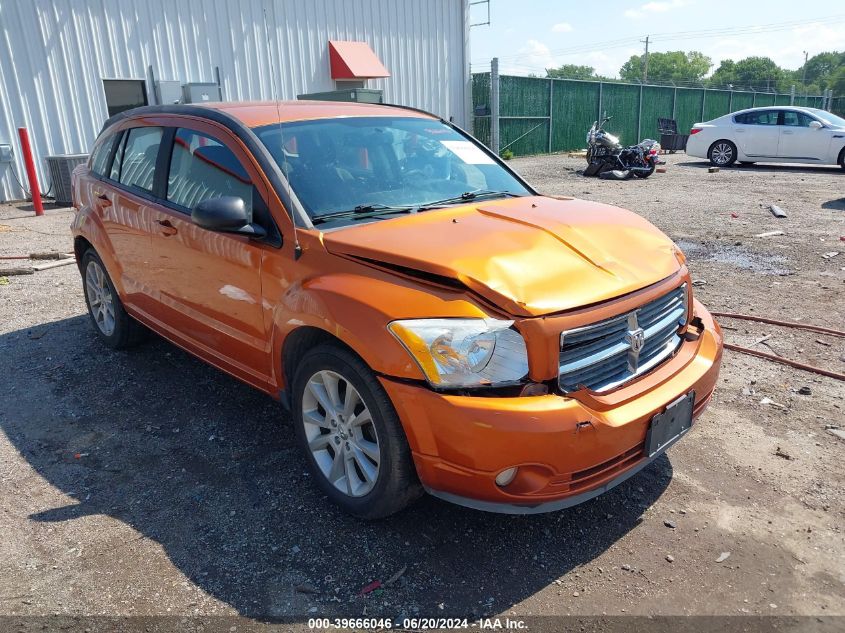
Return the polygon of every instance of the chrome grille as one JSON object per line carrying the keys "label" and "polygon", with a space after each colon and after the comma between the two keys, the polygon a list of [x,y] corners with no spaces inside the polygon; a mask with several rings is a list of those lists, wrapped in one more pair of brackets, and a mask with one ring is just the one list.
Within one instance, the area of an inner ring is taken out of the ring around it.
{"label": "chrome grille", "polygon": [[679,328],[685,323],[687,314],[687,285],[683,285],[631,312],[603,321],[576,329],[562,332],[560,340],[559,385],[565,393],[584,387],[599,392],[614,388],[641,374],[648,372],[674,353],[681,343]]}

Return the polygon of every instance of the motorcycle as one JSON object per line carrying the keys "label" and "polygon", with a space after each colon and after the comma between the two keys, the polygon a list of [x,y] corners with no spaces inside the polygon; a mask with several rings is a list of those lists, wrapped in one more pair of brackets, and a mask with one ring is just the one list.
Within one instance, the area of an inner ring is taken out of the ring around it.
{"label": "motorcycle", "polygon": [[586,157],[588,165],[584,172],[584,176],[598,176],[602,178],[624,180],[632,177],[647,178],[655,171],[661,146],[656,140],[646,139],[633,146],[622,146],[618,137],[604,130],[604,125],[613,118],[606,115],[601,121],[595,121],[587,134],[587,143],[588,147]]}

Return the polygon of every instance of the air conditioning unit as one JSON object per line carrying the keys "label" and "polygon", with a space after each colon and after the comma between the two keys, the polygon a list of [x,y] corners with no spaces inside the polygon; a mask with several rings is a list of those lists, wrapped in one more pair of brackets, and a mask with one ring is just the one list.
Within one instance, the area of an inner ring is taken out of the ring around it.
{"label": "air conditioning unit", "polygon": [[347,102],[370,103],[377,104],[383,103],[383,90],[358,88],[346,89],[316,93],[301,94],[297,96],[298,100],[342,101]]}
{"label": "air conditioning unit", "polygon": [[68,205],[72,204],[71,174],[74,168],[87,162],[88,158],[88,154],[65,154],[63,155],[47,156],[45,159],[49,172],[52,185],[51,187],[56,204],[63,205]]}

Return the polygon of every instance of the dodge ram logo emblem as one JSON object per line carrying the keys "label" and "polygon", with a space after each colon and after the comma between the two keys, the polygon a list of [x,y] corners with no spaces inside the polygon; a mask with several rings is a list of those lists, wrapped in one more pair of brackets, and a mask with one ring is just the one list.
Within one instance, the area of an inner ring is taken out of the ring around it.
{"label": "dodge ram logo emblem", "polygon": [[628,330],[625,337],[626,342],[630,348],[627,355],[628,365],[628,369],[632,374],[638,372],[639,356],[645,344],[645,337],[644,330],[638,324],[637,317],[637,313],[634,312],[628,315]]}
{"label": "dodge ram logo emblem", "polygon": [[639,354],[643,347],[645,342],[644,330],[640,328],[635,329],[637,330],[627,331],[626,341],[628,342],[633,353]]}

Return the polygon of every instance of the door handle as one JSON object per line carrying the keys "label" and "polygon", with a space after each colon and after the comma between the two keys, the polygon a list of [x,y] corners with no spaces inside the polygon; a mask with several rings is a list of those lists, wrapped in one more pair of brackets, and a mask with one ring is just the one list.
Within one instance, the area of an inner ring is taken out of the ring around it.
{"label": "door handle", "polygon": [[790,135],[793,134],[793,131],[789,130],[784,130],[783,129],[782,134],[786,135]]}
{"label": "door handle", "polygon": [[163,219],[164,220],[156,220],[160,227],[160,231],[163,235],[168,236],[174,235],[178,232],[176,228],[172,224],[169,220]]}
{"label": "door handle", "polygon": [[746,130],[739,128],[741,129],[735,129],[735,132],[738,133],[744,133],[745,131]]}

